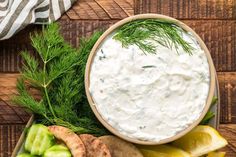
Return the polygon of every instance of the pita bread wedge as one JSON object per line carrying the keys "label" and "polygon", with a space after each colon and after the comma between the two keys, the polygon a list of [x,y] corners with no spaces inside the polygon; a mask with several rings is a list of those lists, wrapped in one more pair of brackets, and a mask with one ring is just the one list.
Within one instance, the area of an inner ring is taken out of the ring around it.
{"label": "pita bread wedge", "polygon": [[111,156],[110,152],[108,148],[101,140],[94,136],[89,134],[83,134],[79,135],[79,136],[84,144],[86,149],[86,153],[87,157],[111,157]]}
{"label": "pita bread wedge", "polygon": [[69,129],[64,127],[60,126],[53,125],[48,127],[49,131],[58,139],[64,142],[70,150],[73,156],[74,157],[86,157],[86,152],[85,147],[83,143],[77,134],[76,134]]}
{"label": "pita bread wedge", "polygon": [[105,144],[106,144],[110,151],[112,157],[143,157],[142,153],[132,144],[125,141],[117,137],[110,135],[106,135],[108,136],[103,136],[99,137],[100,140]]}

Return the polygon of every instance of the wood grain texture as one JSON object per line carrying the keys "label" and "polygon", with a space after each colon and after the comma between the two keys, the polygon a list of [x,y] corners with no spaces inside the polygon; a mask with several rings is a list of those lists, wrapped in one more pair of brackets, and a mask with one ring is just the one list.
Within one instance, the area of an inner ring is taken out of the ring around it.
{"label": "wood grain texture", "polygon": [[64,20],[59,21],[59,22],[61,26],[61,32],[66,41],[70,43],[72,46],[77,47],[79,46],[80,39],[84,37],[89,37],[93,32],[98,31],[103,31],[109,27],[117,21],[117,20],[102,21],[94,20],[80,20],[78,21]]}
{"label": "wood grain texture", "polygon": [[22,124],[20,125],[0,125],[0,144],[1,142],[0,149],[0,157],[10,157],[13,150],[21,134],[25,127],[26,126]]}
{"label": "wood grain texture", "polygon": [[226,157],[235,157],[236,155],[236,137],[235,139],[236,135],[236,124],[226,124],[228,125],[223,124],[221,125],[220,126],[219,130],[221,134],[228,142],[228,143],[227,147],[226,147],[221,150],[227,152]]}
{"label": "wood grain texture", "polygon": [[221,102],[221,116],[220,121],[223,123],[236,123],[236,72],[219,72],[218,75],[219,82],[220,86]]}
{"label": "wood grain texture", "polygon": [[33,34],[34,32],[38,32],[40,31],[42,27],[38,25],[36,26],[31,26],[33,25],[29,26],[25,29],[21,31],[11,38],[12,39],[0,41],[0,73],[3,72],[18,72],[21,66],[21,60],[22,62],[20,55],[21,51],[25,51],[26,50],[31,52],[32,53],[33,53],[33,49],[30,43],[30,34]]}
{"label": "wood grain texture", "polygon": [[183,19],[225,19],[236,19],[236,1],[234,0],[135,0],[135,14],[146,13],[155,13],[162,14],[174,17],[174,18]]}
{"label": "wood grain texture", "polygon": [[91,19],[112,20],[117,19],[122,19],[129,16],[134,15],[134,5],[133,0],[85,0],[80,0],[75,3],[75,4],[66,14],[67,17],[61,17],[65,19],[66,18],[73,20],[77,20],[86,19],[84,20]]}
{"label": "wood grain texture", "polygon": [[13,104],[11,101],[12,96],[16,95],[17,94],[16,89],[16,81],[19,75],[20,74],[12,74],[0,73],[0,124],[24,124],[29,120],[30,114],[25,111],[25,109]]}

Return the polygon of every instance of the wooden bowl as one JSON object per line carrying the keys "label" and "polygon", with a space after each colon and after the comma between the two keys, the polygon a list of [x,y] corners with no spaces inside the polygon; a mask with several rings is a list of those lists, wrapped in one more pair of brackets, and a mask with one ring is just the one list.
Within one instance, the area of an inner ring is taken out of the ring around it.
{"label": "wooden bowl", "polygon": [[[105,31],[95,44],[89,56],[86,67],[85,76],[85,86],[87,98],[91,108],[98,119],[109,131],[121,138],[130,142],[138,144],[147,145],[154,145],[167,143],[175,140],[183,136],[193,129],[196,125],[197,126],[204,117],[207,112],[209,108],[214,94],[215,84],[215,72],[213,62],[210,55],[209,51],[204,43],[200,37],[189,27],[185,24],[178,20],[170,17],[158,14],[139,14],[141,15],[137,15],[126,18],[118,22]],[[120,133],[114,128],[104,120],[98,111],[89,90],[90,82],[90,75],[91,65],[93,62],[94,57],[96,54],[97,49],[99,48],[105,38],[109,35],[115,30],[119,27],[123,25],[128,22],[139,19],[149,19],[147,18],[161,19],[171,21],[185,30],[192,33],[193,36],[195,37],[199,44],[206,54],[209,65],[210,76],[209,91],[207,101],[202,113],[201,113],[200,117],[187,128],[174,136],[158,141],[160,142],[145,141],[128,137],[123,135]]]}

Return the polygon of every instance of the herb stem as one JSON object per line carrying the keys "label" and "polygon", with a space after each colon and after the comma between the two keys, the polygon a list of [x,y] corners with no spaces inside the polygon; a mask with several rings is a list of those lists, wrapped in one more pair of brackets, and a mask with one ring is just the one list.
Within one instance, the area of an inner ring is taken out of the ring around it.
{"label": "herb stem", "polygon": [[53,123],[53,121],[45,114],[43,114],[44,118],[45,118],[51,123]]}
{"label": "herb stem", "polygon": [[[46,81],[46,77],[45,79],[46,75],[46,67],[47,61],[47,57],[46,55],[46,60],[43,61],[43,75],[44,73],[43,78],[44,85],[43,86],[45,94],[48,104],[50,111],[55,119],[56,117],[56,116],[53,109],[48,95]],[[48,53],[48,50],[47,51]]]}
{"label": "herb stem", "polygon": [[44,87],[44,90],[48,104],[50,110],[54,118],[56,118],[56,116],[52,107],[51,103],[49,99],[48,93],[46,87]]}

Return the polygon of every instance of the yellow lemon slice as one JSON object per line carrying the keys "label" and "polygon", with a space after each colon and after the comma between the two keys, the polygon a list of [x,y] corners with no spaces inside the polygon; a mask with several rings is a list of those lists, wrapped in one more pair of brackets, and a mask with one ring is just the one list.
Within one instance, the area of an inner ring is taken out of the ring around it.
{"label": "yellow lemon slice", "polygon": [[166,145],[159,145],[155,146],[138,146],[138,147],[144,156],[145,157],[190,157],[190,154],[178,148],[172,146]]}
{"label": "yellow lemon slice", "polygon": [[211,152],[209,153],[208,153],[207,157],[225,157],[225,154],[227,153],[223,152]]}
{"label": "yellow lemon slice", "polygon": [[214,151],[227,145],[227,141],[213,128],[209,126],[199,125],[187,134],[181,138],[173,142],[173,145],[182,149],[190,153],[193,157],[197,157],[208,153]]}

